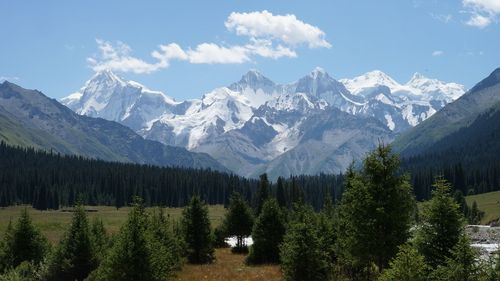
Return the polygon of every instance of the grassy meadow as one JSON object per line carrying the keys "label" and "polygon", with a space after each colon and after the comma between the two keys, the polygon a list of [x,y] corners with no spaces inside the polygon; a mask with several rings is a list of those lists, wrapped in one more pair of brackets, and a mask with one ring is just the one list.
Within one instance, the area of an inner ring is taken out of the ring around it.
{"label": "grassy meadow", "polygon": [[[72,212],[70,212],[71,208],[63,208],[59,210],[53,210],[43,211],[35,210],[29,206],[13,206],[9,207],[0,208],[0,234],[1,236],[7,227],[10,220],[15,221],[19,218],[22,208],[28,208],[31,217],[34,223],[52,243],[58,242],[71,221]],[[95,217],[100,217],[103,221],[106,230],[111,234],[118,232],[121,226],[125,221],[130,210],[129,206],[118,209],[110,206],[87,206],[86,209],[89,210],[88,215],[90,222]],[[220,224],[223,218],[225,211],[222,205],[209,206],[209,216],[214,227]],[[175,220],[180,219],[182,212],[182,208],[164,208],[165,214]],[[148,208],[149,211],[155,208]]]}
{"label": "grassy meadow", "polygon": [[487,224],[493,221],[499,220],[500,216],[500,191],[495,191],[497,192],[493,192],[475,195],[467,196],[466,199],[467,205],[471,206],[475,200],[476,201],[479,209],[485,212],[483,219],[481,220],[481,224]]}

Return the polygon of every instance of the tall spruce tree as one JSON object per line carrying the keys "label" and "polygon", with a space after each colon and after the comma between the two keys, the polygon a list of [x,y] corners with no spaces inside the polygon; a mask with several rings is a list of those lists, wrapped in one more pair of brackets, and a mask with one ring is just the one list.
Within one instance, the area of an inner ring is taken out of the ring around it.
{"label": "tall spruce tree", "polygon": [[198,264],[209,263],[213,261],[214,257],[214,252],[210,222],[208,214],[208,208],[204,202],[197,196],[193,196],[189,205],[184,208],[182,216],[182,228],[184,240],[186,247],[186,252],[188,260],[191,263]]}
{"label": "tall spruce tree", "polygon": [[394,259],[390,263],[390,267],[384,270],[378,281],[427,281],[429,269],[426,263],[424,258],[413,245],[405,244],[399,247],[399,251]]}
{"label": "tall spruce tree", "polygon": [[260,213],[262,209],[264,203],[270,196],[270,192],[269,181],[266,173],[265,173],[261,175],[260,176],[260,180],[259,185],[257,191],[255,195],[255,214],[257,217]]}
{"label": "tall spruce tree", "polygon": [[254,221],[251,209],[241,196],[239,193],[234,193],[231,197],[229,207],[223,222],[225,233],[230,236],[235,236],[237,240],[237,244],[235,248],[235,252],[241,251],[246,252],[247,250],[246,245],[243,240],[251,234]]}
{"label": "tall spruce tree", "polygon": [[111,280],[130,281],[149,281],[154,280],[153,267],[151,264],[150,254],[147,243],[146,232],[147,215],[141,199],[136,198],[131,211],[129,212],[127,220],[121,228],[119,233],[116,237],[113,246],[108,254],[106,259],[103,260],[96,273],[90,280],[96,280],[107,281]]}
{"label": "tall spruce tree", "polygon": [[95,250],[93,246],[87,216],[84,207],[78,204],[75,209],[70,226],[49,262],[47,281],[70,280],[83,280],[98,266]]}
{"label": "tall spruce tree", "polygon": [[282,177],[278,177],[276,185],[276,196],[277,202],[281,208],[283,208],[287,206],[287,203],[285,190],[284,186],[283,179]]}
{"label": "tall spruce tree", "polygon": [[356,174],[351,168],[347,175],[346,189],[339,204],[338,247],[342,253],[344,260],[355,266],[361,266],[367,268],[372,262],[376,265],[379,271],[382,271],[396,254],[399,246],[407,241],[413,216],[414,199],[408,177],[399,173],[399,157],[391,152],[390,146],[380,145],[364,160],[361,172]]}
{"label": "tall spruce tree", "polygon": [[164,214],[163,209],[156,209],[152,214],[147,227],[147,239],[151,262],[153,270],[154,279],[160,281],[165,280],[169,277],[173,276],[175,270],[181,267],[181,255],[180,246],[177,239],[174,236],[168,220]]}
{"label": "tall spruce tree", "polygon": [[8,255],[9,260],[5,261],[8,267],[16,267],[24,261],[30,262],[36,264],[42,261],[49,249],[49,245],[47,239],[43,236],[38,228],[34,226],[26,208],[21,211],[21,215],[12,229],[11,238],[6,241],[5,247],[5,251]]}
{"label": "tall spruce tree", "polygon": [[462,232],[463,220],[463,216],[460,214],[458,205],[450,194],[451,186],[445,179],[438,178],[433,185],[435,189],[432,193],[433,196],[428,205],[424,206],[422,222],[418,230],[416,242],[419,250],[424,256],[429,266],[436,268],[441,265],[445,264],[447,258],[451,257],[451,251],[457,243]]}
{"label": "tall spruce tree", "polygon": [[292,221],[289,224],[283,242],[280,247],[280,252],[281,268],[284,276],[284,280],[289,281],[301,280],[316,281],[328,280],[328,276],[329,270],[326,253],[322,248],[320,237],[318,231],[316,214],[309,208],[297,205]]}
{"label": "tall spruce tree", "polygon": [[282,210],[276,200],[271,198],[265,201],[261,214],[257,218],[254,226],[252,232],[253,245],[251,246],[249,255],[247,258],[247,262],[252,264],[269,263],[279,263],[279,247],[283,240],[286,228],[286,220]]}

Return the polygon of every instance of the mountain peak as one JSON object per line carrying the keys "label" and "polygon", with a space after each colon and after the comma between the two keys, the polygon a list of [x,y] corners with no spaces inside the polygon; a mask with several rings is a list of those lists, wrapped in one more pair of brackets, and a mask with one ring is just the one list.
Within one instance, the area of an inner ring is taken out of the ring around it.
{"label": "mountain peak", "polygon": [[311,71],[310,76],[315,79],[319,77],[326,76],[328,76],[328,74],[323,68],[319,67],[316,67]]}
{"label": "mountain peak", "polygon": [[105,81],[113,82],[121,84],[125,84],[125,81],[119,77],[109,69],[104,69],[106,70],[102,70],[95,73],[89,81],[93,81],[101,83]]}
{"label": "mountain peak", "polygon": [[426,79],[430,79],[428,78],[422,74],[418,72],[415,72],[410,80],[409,84],[410,83],[413,81]]}
{"label": "mountain peak", "polygon": [[257,70],[255,69],[251,69],[246,73],[244,74],[238,82],[231,84],[228,88],[235,91],[241,91],[246,88],[250,88],[254,90],[263,89],[269,90],[275,87],[276,84]]}

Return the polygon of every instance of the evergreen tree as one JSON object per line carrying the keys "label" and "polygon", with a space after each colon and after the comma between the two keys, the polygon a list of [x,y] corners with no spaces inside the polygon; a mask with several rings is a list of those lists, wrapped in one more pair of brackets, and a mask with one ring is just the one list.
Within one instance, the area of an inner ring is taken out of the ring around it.
{"label": "evergreen tree", "polygon": [[447,259],[445,266],[439,266],[436,274],[436,278],[444,278],[448,281],[453,281],[457,280],[464,281],[477,281],[483,273],[478,261],[479,256],[479,252],[475,249],[471,247],[469,238],[467,237],[465,233],[462,233],[457,243],[453,248],[451,252],[451,257]]}
{"label": "evergreen tree", "polygon": [[197,196],[193,196],[188,206],[184,208],[182,216],[182,228],[184,240],[185,243],[188,261],[191,263],[197,264],[210,263],[214,258],[214,254],[213,243],[211,233],[210,221],[208,215],[208,209],[205,203]]}
{"label": "evergreen tree", "polygon": [[327,256],[331,267],[333,267],[337,261],[337,255],[336,251],[335,246],[337,239],[335,228],[335,224],[334,224],[336,220],[335,215],[335,210],[331,196],[327,192],[324,202],[323,207],[319,215],[319,229],[321,244]]}
{"label": "evergreen tree", "polygon": [[424,258],[413,245],[405,244],[399,247],[399,251],[394,259],[390,263],[389,269],[384,270],[378,281],[427,281],[428,269]]}
{"label": "evergreen tree", "polygon": [[434,268],[440,265],[444,265],[447,258],[451,256],[451,251],[458,241],[462,230],[463,219],[459,211],[459,207],[450,194],[451,185],[445,180],[439,177],[434,184],[435,190],[432,192],[433,196],[428,205],[424,206],[422,222],[418,231],[416,240],[418,249],[424,256],[428,265]]}
{"label": "evergreen tree", "polygon": [[380,271],[387,266],[389,261],[396,255],[399,246],[407,241],[411,222],[413,217],[414,200],[409,182],[407,177],[399,173],[399,157],[392,153],[389,146],[380,145],[363,161],[363,167],[360,173],[356,173],[351,169],[348,173],[346,185],[346,190],[343,195],[339,207],[339,220],[338,235],[339,245],[344,259],[356,266],[369,267],[369,263],[375,263]]}
{"label": "evergreen tree", "polygon": [[11,262],[13,259],[13,254],[11,251],[11,246],[13,242],[14,231],[12,221],[11,219],[4,233],[3,238],[0,242],[0,274],[4,272],[11,266]]}
{"label": "evergreen tree", "polygon": [[253,245],[251,246],[249,255],[247,258],[247,262],[252,264],[269,263],[279,263],[279,245],[282,243],[286,228],[286,223],[285,216],[276,199],[269,199],[264,203],[261,214],[257,218],[254,226],[252,232]]}
{"label": "evergreen tree", "polygon": [[284,276],[284,280],[289,281],[299,280],[318,281],[327,280],[329,271],[326,254],[322,249],[314,212],[306,207],[300,207],[296,212],[294,220],[289,224],[282,244],[280,248],[280,252],[281,268]]}
{"label": "evergreen tree", "polygon": [[93,246],[96,254],[96,258],[100,261],[101,260],[103,255],[107,250],[109,242],[109,239],[103,223],[102,219],[95,217],[92,222],[90,229],[90,236],[92,243]]}
{"label": "evergreen tree", "polygon": [[87,216],[83,205],[78,205],[75,209],[70,226],[56,250],[49,263],[49,270],[47,280],[79,280],[84,280],[97,266],[96,254],[93,247],[91,237]]}
{"label": "evergreen tree", "polygon": [[174,237],[167,218],[166,218],[162,209],[157,209],[152,215],[147,228],[148,247],[149,249],[151,263],[155,280],[162,281],[173,275],[174,270],[180,268],[181,253],[180,252],[180,246],[178,242]]}
{"label": "evergreen tree", "polygon": [[281,208],[283,208],[287,206],[287,204],[284,186],[283,179],[282,177],[278,177],[276,185],[276,198],[278,203]]}
{"label": "evergreen tree", "polygon": [[260,180],[258,189],[255,196],[256,196],[255,203],[255,213],[257,217],[260,213],[262,209],[264,202],[270,197],[269,184],[268,178],[266,173],[263,173],[265,174],[260,175]]}
{"label": "evergreen tree", "polygon": [[469,213],[468,220],[469,224],[479,224],[481,220],[484,215],[484,212],[479,210],[478,206],[476,201],[474,200],[471,208]]}
{"label": "evergreen tree", "polygon": [[49,249],[49,245],[47,240],[41,233],[38,228],[34,226],[26,208],[21,211],[21,215],[12,230],[12,237],[7,242],[5,246],[5,251],[8,255],[9,259],[6,263],[8,267],[16,267],[24,261],[31,262],[38,265],[44,258]]}
{"label": "evergreen tree", "polygon": [[98,280],[107,281],[111,280],[130,281],[138,281],[136,280],[147,281],[154,280],[153,269],[150,258],[150,254],[147,243],[146,234],[146,230],[147,216],[141,200],[136,198],[132,208],[125,223],[121,228],[119,233],[116,237],[112,247],[105,260],[103,260],[96,273],[90,280]]}
{"label": "evergreen tree", "polygon": [[248,237],[251,234],[253,225],[253,218],[252,213],[250,209],[239,193],[234,193],[231,197],[229,207],[224,219],[223,225],[224,225],[225,234],[231,236],[236,236],[237,242],[235,249],[236,252],[241,251],[246,252],[247,250],[246,244],[244,242],[244,238]]}

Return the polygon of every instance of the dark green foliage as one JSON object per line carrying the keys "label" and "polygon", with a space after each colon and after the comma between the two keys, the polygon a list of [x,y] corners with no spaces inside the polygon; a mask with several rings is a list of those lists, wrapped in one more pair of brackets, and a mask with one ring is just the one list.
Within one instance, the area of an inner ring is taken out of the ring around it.
{"label": "dark green foliage", "polygon": [[465,234],[461,234],[457,244],[452,248],[451,255],[446,261],[446,265],[438,267],[434,274],[435,278],[444,281],[453,281],[457,280],[464,281],[477,281],[483,273],[479,263],[478,264],[479,252],[470,246],[470,241]]}
{"label": "dark green foliage", "polygon": [[223,224],[226,235],[231,236],[236,236],[237,240],[237,243],[235,248],[237,252],[240,251],[246,251],[247,249],[246,245],[244,242],[244,238],[248,237],[251,234],[254,221],[250,207],[248,205],[243,199],[239,193],[234,193],[231,197],[229,207],[225,216]]}
{"label": "dark green foliage", "polygon": [[173,275],[174,270],[179,269],[181,264],[180,246],[178,240],[175,239],[168,220],[165,216],[162,209],[157,209],[152,215],[148,223],[146,234],[150,256],[151,264],[153,270],[154,280],[162,281]]}
{"label": "dark green foliage", "polygon": [[125,206],[133,200],[134,196],[143,197],[147,206],[161,206],[180,207],[186,205],[193,194],[198,194],[210,204],[224,204],[234,190],[244,194],[253,194],[257,187],[259,181],[206,169],[197,169],[174,167],[162,167],[124,163],[116,163],[87,159],[76,156],[64,156],[51,152],[45,152],[27,148],[13,148],[0,141],[0,207],[12,205],[20,203],[32,205],[35,209],[56,209],[60,206],[73,206],[79,194],[84,205],[104,205],[120,207]]}
{"label": "dark green foliage", "polygon": [[399,246],[407,241],[413,213],[414,200],[407,177],[398,174],[399,164],[399,158],[393,154],[388,146],[381,145],[364,160],[362,171],[358,173],[350,169],[347,175],[346,188],[338,208],[338,220],[337,227],[338,247],[344,263],[351,267],[369,268],[371,263],[375,264],[380,271],[387,266],[389,261],[396,255]]}
{"label": "dark green foliage", "polygon": [[[477,116],[471,123],[445,138],[426,150],[417,155],[407,156],[403,154],[402,169],[412,174],[412,183],[418,200],[428,200],[431,196],[430,187],[436,175],[441,175],[454,186],[454,188],[461,191],[464,195],[483,193],[500,190],[500,162],[498,158],[500,152],[500,102],[492,108]],[[488,106],[492,105],[487,101]]]}
{"label": "dark green foliage", "polygon": [[47,280],[79,280],[83,280],[98,266],[95,249],[92,243],[91,235],[87,217],[84,207],[78,204],[73,215],[71,225],[58,246],[49,262],[49,266]]}
{"label": "dark green foliage", "polygon": [[230,246],[225,242],[225,240],[227,235],[226,234],[223,226],[222,225],[218,225],[220,226],[215,227],[213,233],[214,248],[225,248]]}
{"label": "dark green foliage", "polygon": [[197,196],[193,196],[189,205],[184,208],[182,218],[182,229],[186,250],[186,254],[189,262],[191,263],[198,264],[209,263],[213,261],[214,257],[214,251],[207,205]]}
{"label": "dark green foliage", "polygon": [[463,219],[459,211],[459,207],[449,192],[451,188],[450,184],[443,179],[436,179],[434,186],[433,196],[428,205],[424,207],[422,222],[418,230],[417,239],[417,246],[419,250],[424,256],[428,265],[434,268],[440,265],[445,265],[446,259],[450,257],[452,248],[456,245],[462,232]]}
{"label": "dark green foliage", "polygon": [[109,238],[104,227],[104,225],[102,219],[95,217],[92,222],[91,226],[90,227],[90,238],[96,254],[96,258],[100,261],[106,252],[108,248],[109,244]]}
{"label": "dark green foliage", "polygon": [[336,215],[333,203],[330,195],[327,193],[323,207],[319,215],[319,233],[321,233],[321,242],[323,249],[326,253],[330,267],[334,267],[337,261],[337,255],[335,245],[337,241],[337,234],[335,230]]}
{"label": "dark green foliage", "polygon": [[[209,204],[228,204],[231,193],[236,191],[243,195],[246,201],[250,201],[258,187],[259,181],[222,173],[210,170],[178,168],[163,168],[151,166],[100,161],[74,156],[63,156],[59,154],[45,152],[27,148],[17,148],[11,147],[0,141],[0,207],[19,203],[28,204],[41,209],[56,209],[60,206],[73,206],[78,195],[81,195],[82,203],[86,205],[104,205],[120,207],[125,206],[136,196],[144,197],[146,206],[158,206],[181,207],[187,205],[193,194],[198,194]],[[317,176],[296,176],[282,180],[287,206],[291,207],[294,202],[305,202],[317,209],[321,208],[324,196],[329,192],[337,200],[342,192],[343,175],[329,175],[321,174]]]}
{"label": "dark green foliage", "polygon": [[280,252],[281,268],[284,276],[284,280],[291,281],[297,280],[320,281],[327,280],[329,271],[326,253],[322,249],[320,234],[317,227],[317,218],[313,211],[305,207],[301,207],[295,211],[293,221],[291,221],[286,231],[283,242],[280,248]]}
{"label": "dark green foliage", "polygon": [[279,263],[279,246],[282,242],[286,227],[286,223],[285,216],[277,201],[274,199],[269,199],[264,203],[261,214],[257,218],[254,226],[252,232],[253,245],[251,246],[249,255],[247,258],[247,262],[252,264],[271,263]]}
{"label": "dark green foliage", "polygon": [[397,254],[395,258],[391,261],[388,269],[384,270],[378,281],[427,281],[428,269],[424,258],[413,245],[405,244],[400,246]]}
{"label": "dark green foliage", "polygon": [[258,188],[255,195],[255,214],[257,217],[260,213],[262,209],[264,203],[270,196],[270,191],[269,182],[267,176],[267,174],[263,173],[265,174],[260,175],[260,180]]}
{"label": "dark green foliage", "polygon": [[478,209],[477,202],[475,201],[473,201],[472,208],[471,206],[470,211],[467,217],[469,225],[470,224],[479,224],[481,220],[484,215],[484,212]]}
{"label": "dark green foliage", "polygon": [[107,281],[111,280],[132,281],[138,281],[136,280],[147,281],[154,280],[153,265],[151,264],[150,253],[147,243],[146,232],[147,216],[143,205],[140,200],[136,200],[126,222],[121,228],[112,247],[105,260],[103,260],[95,275],[92,276],[91,280],[100,280]]}
{"label": "dark green foliage", "polygon": [[44,258],[49,249],[49,245],[47,240],[33,224],[31,219],[29,216],[27,209],[23,209],[19,218],[13,227],[10,225],[4,238],[2,256],[6,258],[3,262],[3,268],[16,267],[20,264],[25,261],[37,264],[41,262]]}
{"label": "dark green foliage", "polygon": [[285,192],[284,186],[283,179],[282,177],[278,177],[276,185],[276,198],[279,205],[282,208],[287,206],[287,202]]}

